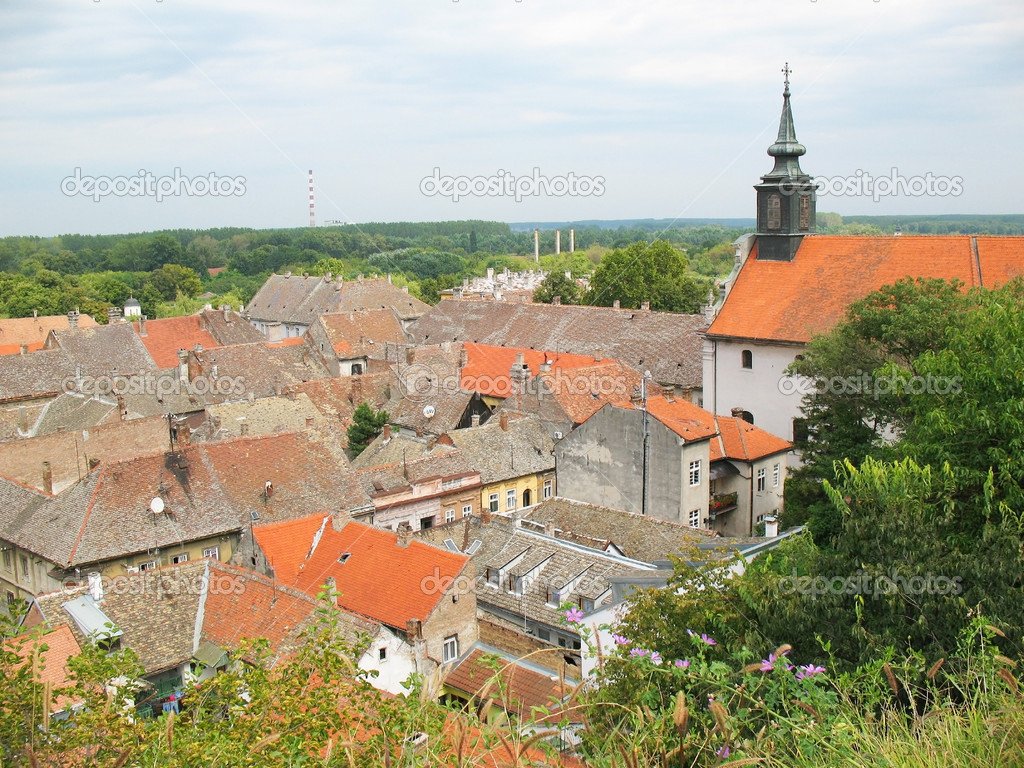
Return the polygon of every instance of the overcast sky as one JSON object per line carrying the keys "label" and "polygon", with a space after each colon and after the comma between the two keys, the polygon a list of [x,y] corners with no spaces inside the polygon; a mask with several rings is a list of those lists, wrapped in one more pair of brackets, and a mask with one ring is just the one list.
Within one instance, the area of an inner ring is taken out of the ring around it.
{"label": "overcast sky", "polygon": [[[773,164],[764,152],[778,130],[784,62],[790,63],[795,122],[806,172],[829,180],[862,172],[906,179],[902,194],[819,196],[818,210],[846,214],[1024,213],[1024,2],[1013,0],[966,3],[961,0],[645,0],[321,0],[3,0],[0,27],[0,235],[123,232],[220,226],[293,227],[309,225],[307,170],[314,170],[318,223],[480,218],[499,221],[696,217],[754,217],[754,184]],[[444,195],[443,179],[534,175],[549,184],[537,194],[469,194],[456,202]],[[182,193],[157,200],[156,185]],[[930,173],[933,194],[903,194],[921,190]],[[422,183],[436,172],[442,184]]]}

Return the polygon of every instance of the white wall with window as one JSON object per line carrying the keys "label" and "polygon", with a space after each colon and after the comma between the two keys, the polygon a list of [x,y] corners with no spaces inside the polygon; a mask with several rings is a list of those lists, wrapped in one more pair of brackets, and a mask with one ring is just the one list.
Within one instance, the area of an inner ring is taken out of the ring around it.
{"label": "white wall with window", "polygon": [[445,663],[455,661],[459,655],[458,635],[452,635],[445,638],[444,640],[442,652],[442,661]]}

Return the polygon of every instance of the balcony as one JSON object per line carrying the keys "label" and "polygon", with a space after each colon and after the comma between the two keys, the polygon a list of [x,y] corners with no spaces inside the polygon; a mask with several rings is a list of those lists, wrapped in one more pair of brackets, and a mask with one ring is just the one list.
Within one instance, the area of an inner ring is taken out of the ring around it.
{"label": "balcony", "polygon": [[738,499],[738,492],[733,492],[722,494],[713,494],[709,506],[709,512],[713,515],[719,515],[730,511],[736,508]]}

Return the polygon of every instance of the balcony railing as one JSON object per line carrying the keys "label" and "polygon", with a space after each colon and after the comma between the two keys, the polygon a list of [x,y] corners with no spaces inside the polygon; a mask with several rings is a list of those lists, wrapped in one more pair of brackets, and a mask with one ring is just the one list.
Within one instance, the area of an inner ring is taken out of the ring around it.
{"label": "balcony railing", "polygon": [[733,492],[722,494],[714,494],[711,499],[709,507],[711,512],[718,513],[726,511],[736,506],[738,499],[738,492]]}

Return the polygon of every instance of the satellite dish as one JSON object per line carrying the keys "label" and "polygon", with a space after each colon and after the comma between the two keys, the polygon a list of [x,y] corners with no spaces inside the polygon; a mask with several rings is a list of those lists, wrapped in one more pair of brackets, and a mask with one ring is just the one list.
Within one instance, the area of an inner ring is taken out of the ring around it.
{"label": "satellite dish", "polygon": [[153,498],[150,503],[150,510],[155,514],[159,514],[163,512],[165,507],[164,503],[161,497],[158,496]]}
{"label": "satellite dish", "polygon": [[434,405],[428,405],[423,408],[423,415],[428,419],[433,417],[436,413]]}

